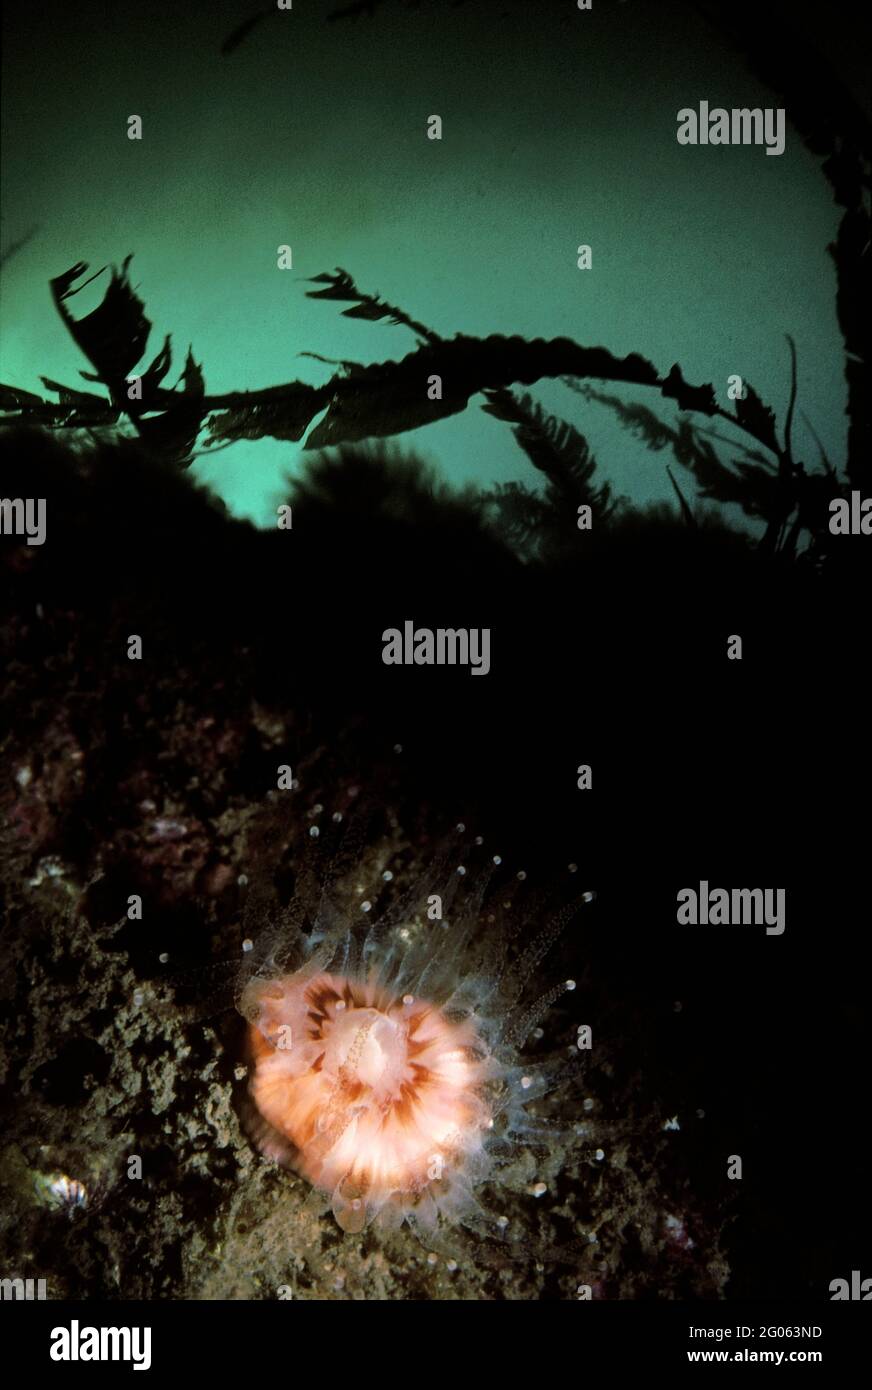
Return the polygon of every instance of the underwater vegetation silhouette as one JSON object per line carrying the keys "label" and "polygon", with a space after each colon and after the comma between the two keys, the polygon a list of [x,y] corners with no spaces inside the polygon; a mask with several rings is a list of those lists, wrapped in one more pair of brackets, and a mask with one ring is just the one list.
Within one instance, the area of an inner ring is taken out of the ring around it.
{"label": "underwater vegetation silhouette", "polygon": [[[827,551],[828,500],[849,486],[823,454],[818,470],[810,473],[792,454],[791,429],[796,400],[796,352],[789,338],[793,367],[791,396],[780,441],[774,412],[747,383],[733,413],[718,404],[712,384],[690,385],[676,363],[664,377],[639,353],[619,359],[602,347],[584,347],[566,338],[547,340],[499,336],[442,338],[393,305],[360,290],[351,276],[340,268],[311,278],[324,288],[306,291],[309,297],[349,303],[342,315],[406,326],[416,334],[417,348],[400,360],[366,365],[343,359],[329,382],[317,387],[300,381],[257,391],[206,394],[203,370],[189,348],[179,382],[170,390],[162,385],[173,363],[170,334],[147,367],[138,369],[153,327],[129,279],[130,255],[113,270],[102,302],[82,319],[73,317],[67,302],[97,276],[81,279],[89,267],[80,261],[50,283],[55,303],[68,332],[95,369],[82,376],[107,388],[108,398],[42,377],[57,403],[10,386],[0,386],[0,404],[8,423],[93,432],[130,423],[150,450],[187,467],[201,432],[206,431],[204,452],[245,439],[303,440],[310,451],[397,435],[465,410],[473,396],[483,394],[485,411],[511,424],[516,441],[547,484],[542,497],[517,484],[485,494],[496,513],[518,534],[519,503],[527,507],[528,533],[546,534],[550,523],[587,503],[601,526],[606,525],[628,502],[614,497],[609,483],[593,484],[596,462],[583,435],[571,425],[545,413],[528,394],[515,394],[512,385],[558,377],[585,398],[608,406],[655,451],[669,446],[677,461],[695,476],[704,499],[740,505],[745,513],[765,522],[762,549],[794,555],[802,531],[808,533],[804,553],[817,559]],[[654,388],[684,411],[726,421],[754,442],[737,444],[683,416],[675,426],[666,425],[651,410],[592,389],[589,379]],[[741,456],[728,464],[720,461],[713,442],[725,443]],[[685,520],[695,525],[693,513],[670,472]],[[435,400],[421,385],[436,378],[441,384]]]}
{"label": "underwater vegetation silhouette", "polygon": [[[141,368],[152,326],[128,276],[131,255],[113,269],[102,303],[82,318],[73,317],[69,302],[89,281],[82,261],[50,281],[54,301],[65,326],[94,369],[81,375],[105,391],[101,395],[42,378],[56,402],[10,385],[0,386],[0,407],[7,425],[35,425],[61,431],[125,431],[131,427],[152,452],[187,466],[198,443],[205,454],[243,439],[303,440],[310,451],[395,436],[464,411],[475,397],[483,397],[483,409],[511,425],[515,439],[545,484],[536,489],[518,481],[481,495],[492,518],[526,558],[542,557],[565,530],[567,511],[589,504],[601,529],[615,523],[632,505],[594,478],[597,464],[578,428],[547,413],[519,387],[558,378],[585,400],[607,408],[654,452],[667,450],[689,477],[684,487],[669,469],[681,514],[689,527],[699,523],[698,509],[686,495],[688,481],[704,503],[737,507],[760,526],[759,549],[765,554],[845,565],[846,549],[830,543],[828,503],[868,484],[872,471],[869,368],[870,209],[872,130],[868,117],[836,75],[827,70],[798,27],[784,26],[785,6],[777,5],[765,18],[743,5],[695,7],[746,55],[753,70],[776,92],[844,210],[836,238],[829,248],[837,276],[836,311],[845,346],[848,444],[844,466],[837,466],[820,446],[813,466],[795,456],[792,425],[798,405],[796,352],[790,335],[791,389],[783,426],[749,383],[729,411],[719,405],[713,385],[688,383],[677,361],[665,374],[638,352],[619,359],[603,346],[584,346],[566,337],[548,340],[496,335],[443,337],[395,304],[362,289],[342,267],[313,276],[307,296],[344,305],[342,316],[405,327],[415,336],[415,348],[400,359],[366,364],[308,354],[338,369],[321,387],[298,380],[263,390],[210,394],[190,347],[176,387],[165,386],[173,362],[170,334],[150,362]],[[654,391],[677,406],[678,419],[667,424],[643,401],[631,401],[603,389],[605,383]],[[246,39],[268,11],[248,17],[223,45],[228,54]],[[330,13],[339,19],[375,4]],[[442,379],[439,393],[425,389],[433,376]],[[29,233],[5,253],[9,257],[30,237]],[[729,424],[729,436],[714,427]],[[802,415],[813,439],[814,425]]]}
{"label": "underwater vegetation silhouette", "polygon": [[[342,267],[314,276],[309,297],[347,304],[342,316],[406,327],[415,335],[416,349],[400,359],[365,365],[348,359],[331,363],[339,369],[322,387],[296,381],[263,390],[210,395],[190,347],[176,388],[163,385],[173,365],[169,333],[148,366],[138,370],[152,327],[128,277],[130,255],[112,273],[102,304],[77,320],[68,303],[88,282],[82,261],[51,281],[53,298],[66,327],[95,370],[81,375],[107,392],[97,395],[42,377],[55,402],[9,385],[0,387],[0,408],[8,424],[40,425],[53,430],[103,430],[131,426],[152,451],[188,465],[202,431],[204,453],[246,439],[303,440],[307,451],[393,436],[461,412],[479,395],[486,411],[511,424],[516,440],[545,481],[545,494],[519,483],[492,490],[487,502],[519,544],[527,533],[529,554],[542,551],[531,530],[560,527],[554,509],[573,500],[591,505],[601,527],[627,510],[629,500],[613,498],[608,484],[593,485],[595,462],[581,433],[512,388],[559,378],[586,400],[614,410],[621,422],[654,451],[669,450],[704,502],[737,507],[763,526],[759,546],[766,554],[801,555],[817,564],[830,555],[827,502],[868,485],[872,472],[869,317],[872,165],[872,122],[839,74],[828,67],[795,5],[778,2],[765,11],[745,0],[727,7],[703,1],[689,7],[709,23],[718,40],[741,50],[753,72],[775,92],[843,209],[837,236],[828,248],[837,276],[836,313],[844,341],[849,444],[843,466],[830,461],[822,448],[813,467],[794,456],[793,425],[798,402],[796,352],[788,334],[793,383],[781,430],[773,411],[748,383],[732,411],[720,407],[712,384],[688,384],[677,361],[665,374],[640,353],[617,358],[607,348],[584,346],[568,338],[529,340],[498,335],[444,338],[397,306],[361,289]],[[674,424],[665,424],[647,405],[610,394],[592,382],[647,388],[674,402],[680,414]],[[419,7],[423,0],[367,0],[328,8],[330,21]],[[265,6],[245,16],[220,49],[231,56],[275,10]],[[692,526],[696,511],[670,469],[670,479],[684,520]],[[441,377],[441,398],[429,399],[425,384],[432,375]],[[431,9],[457,10],[457,0],[430,0]],[[33,234],[28,232],[7,250],[4,259],[14,254]],[[727,438],[712,426],[727,422],[736,433]],[[132,400],[127,378],[138,374],[138,391]],[[528,507],[529,526],[522,525],[521,507]]]}

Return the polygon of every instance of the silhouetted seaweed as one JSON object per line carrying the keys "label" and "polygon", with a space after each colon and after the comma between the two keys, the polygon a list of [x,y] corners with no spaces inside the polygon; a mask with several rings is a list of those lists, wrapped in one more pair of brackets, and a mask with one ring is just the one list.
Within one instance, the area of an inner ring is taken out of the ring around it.
{"label": "silhouetted seaweed", "polygon": [[[305,438],[305,449],[314,450],[395,435],[463,411],[474,394],[485,394],[487,411],[515,425],[514,434],[535,467],[549,479],[548,505],[588,502],[605,518],[612,503],[608,484],[593,490],[589,483],[595,468],[582,435],[573,427],[543,414],[526,395],[516,399],[509,387],[555,377],[609,406],[654,449],[670,445],[678,461],[695,473],[704,497],[735,504],[766,522],[763,549],[794,551],[798,530],[790,521],[799,513],[802,526],[821,531],[819,497],[790,453],[790,429],[796,394],[795,356],[792,343],[792,388],[783,445],[778,443],[774,413],[749,386],[732,414],[718,405],[712,384],[688,384],[678,363],[662,378],[651,361],[635,352],[620,360],[605,348],[583,346],[567,338],[529,340],[504,336],[443,338],[399,308],[359,289],[350,274],[340,268],[311,278],[323,287],[307,295],[350,303],[344,315],[406,326],[417,335],[417,348],[401,359],[366,365],[344,359],[328,383],[317,387],[298,381],[260,391],[206,395],[202,371],[189,348],[179,390],[161,386],[173,362],[169,336],[146,369],[133,375],[147,345],[152,326],[128,278],[130,255],[112,275],[101,304],[80,320],[71,316],[66,302],[97,276],[76,285],[88,268],[80,261],[51,282],[56,305],[72,337],[97,370],[81,374],[108,387],[108,401],[43,378],[60,399],[58,406],[9,387],[1,399],[11,421],[60,428],[85,428],[113,423],[123,412],[152,449],[187,466],[201,428],[206,427],[208,448],[263,436],[296,441]],[[699,429],[686,420],[667,427],[650,411],[592,391],[588,379],[654,387],[681,409],[724,419],[765,451],[744,447],[745,457],[726,467]],[[314,429],[311,422],[322,410],[327,412]],[[439,382],[437,392],[421,388]]]}
{"label": "silhouetted seaweed", "polygon": [[[384,318],[408,325],[427,340],[404,359],[368,365],[344,362],[341,373],[319,388],[298,381],[261,391],[205,395],[202,374],[189,349],[182,396],[159,385],[171,365],[170,338],[140,378],[138,395],[127,390],[129,376],[145,351],[151,327],[142,302],[129,284],[127,256],[120,272],[114,269],[103,302],[83,319],[75,320],[64,303],[91,281],[73,284],[88,268],[82,261],[51,282],[56,304],[73,338],[98,371],[81,375],[109,386],[111,402],[128,415],[144,437],[183,456],[180,439],[192,449],[198,426],[209,414],[209,438],[214,441],[266,437],[300,440],[316,414],[326,408],[328,414],[306,438],[306,448],[314,449],[399,433],[463,411],[473,394],[555,377],[593,378],[656,387],[683,408],[723,417],[781,456],[772,430],[771,413],[754,397],[754,408],[732,415],[716,405],[712,385],[694,386],[686,383],[677,363],[663,379],[650,361],[635,352],[620,360],[604,347],[586,347],[566,338],[529,340],[498,335],[442,339],[396,308],[358,290],[346,271],[314,277],[329,287],[309,294],[354,301],[353,316]],[[443,383],[440,397],[432,401],[420,384],[435,376]],[[160,427],[147,416],[162,410]],[[18,412],[24,421],[30,418],[27,404]]]}
{"label": "silhouetted seaweed", "polygon": [[338,266],[334,273],[327,272],[311,277],[311,283],[325,283],[327,288],[315,291],[306,291],[307,298],[326,299],[352,302],[352,307],[342,311],[344,317],[363,319],[367,321],[379,321],[387,317],[393,325],[403,325],[409,327],[422,342],[436,343],[443,340],[438,334],[405,313],[402,309],[382,301],[379,296],[360,291],[349,273]]}
{"label": "silhouetted seaweed", "polygon": [[[791,399],[785,430],[785,450],[770,447],[777,457],[777,463],[739,440],[730,440],[685,417],[670,425],[647,407],[597,390],[586,383],[566,379],[566,384],[589,401],[600,403],[614,412],[622,424],[655,452],[669,447],[677,461],[695,476],[701,498],[727,505],[738,505],[747,516],[763,522],[766,528],[761,545],[762,549],[787,555],[795,554],[802,530],[811,536],[810,551],[816,555],[821,551],[828,523],[828,503],[843,489],[831,464],[821,449],[822,470],[809,473],[787,453],[795,390],[795,366]],[[749,398],[735,405],[750,407],[744,414],[754,436],[766,435],[771,418],[774,438],[774,417],[748,386]],[[712,438],[728,446],[734,457],[725,463],[712,446]],[[683,502],[683,496],[670,472],[671,483]]]}
{"label": "silhouetted seaweed", "polygon": [[[621,398],[599,391],[585,383],[567,380],[566,384],[589,401],[600,403],[613,411],[623,425],[655,452],[670,448],[678,462],[694,474],[703,498],[725,504],[738,504],[747,516],[767,522],[775,515],[778,490],[778,469],[776,464],[754,450],[749,457],[732,460],[732,467],[722,461],[701,429],[687,418],[681,418],[673,425],[663,421],[649,408],[637,402],[625,402]],[[742,444],[728,441],[734,450],[743,451]]]}
{"label": "silhouetted seaweed", "polygon": [[669,466],[667,465],[666,471],[678,499],[682,515],[687,525],[696,530],[698,524],[691,508],[680,489]]}
{"label": "silhouetted seaweed", "polygon": [[92,372],[81,370],[82,378],[106,386],[109,398],[71,388],[48,377],[40,377],[48,389],[60,397],[57,404],[8,386],[0,387],[0,407],[12,421],[54,428],[85,429],[115,425],[123,412],[143,439],[156,451],[187,466],[202,423],[204,384],[201,367],[194,360],[190,346],[180,380],[182,390],[162,390],[160,384],[173,365],[170,334],[148,367],[137,375],[133,372],[145,352],[152,326],[144,311],[144,305],[130,284],[128,270],[132,256],[126,256],[120,272],[113,268],[104,297],[96,308],[78,320],[70,312],[66,302],[105,271],[105,267],[77,285],[89,266],[81,261],[50,282],[55,305],[75,343],[96,369]]}
{"label": "silhouetted seaweed", "polygon": [[497,418],[511,423],[513,435],[532,463],[547,479],[546,496],[557,505],[569,507],[574,513],[579,504],[590,504],[600,519],[605,521],[618,504],[607,481],[595,489],[591,481],[597,466],[586,439],[570,424],[544,412],[526,393],[518,397],[508,390],[486,391],[486,402],[483,409]]}
{"label": "silhouetted seaweed", "polygon": [[599,526],[606,525],[625,500],[614,496],[608,481],[594,487],[593,479],[597,466],[586,439],[573,425],[545,412],[526,392],[519,396],[506,389],[485,392],[484,411],[512,425],[512,434],[529,459],[546,480],[544,493],[536,493],[519,483],[500,484],[483,495],[499,531],[524,558],[546,558],[575,544],[576,519],[580,504],[590,506]]}

